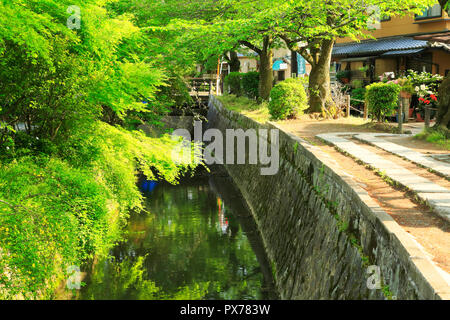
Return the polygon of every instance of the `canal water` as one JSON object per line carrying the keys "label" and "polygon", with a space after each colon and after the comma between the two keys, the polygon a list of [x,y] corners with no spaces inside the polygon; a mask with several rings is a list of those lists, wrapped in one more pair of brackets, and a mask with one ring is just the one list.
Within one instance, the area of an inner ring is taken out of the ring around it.
{"label": "canal water", "polygon": [[110,258],[96,262],[84,280],[85,284],[79,292],[77,299],[186,299],[190,300],[205,299],[247,299],[277,299],[271,269],[256,224],[235,187],[227,176],[222,173],[185,180],[176,186],[148,181],[141,181],[141,189],[146,198],[146,213],[132,214],[128,225],[126,240],[118,245],[112,250]]}

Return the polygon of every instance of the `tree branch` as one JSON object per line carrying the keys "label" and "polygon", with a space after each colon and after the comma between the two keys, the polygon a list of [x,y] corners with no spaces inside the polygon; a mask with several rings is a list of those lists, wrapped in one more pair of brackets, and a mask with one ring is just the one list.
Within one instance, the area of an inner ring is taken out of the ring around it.
{"label": "tree branch", "polygon": [[262,54],[262,49],[259,48],[248,41],[244,40],[240,40],[239,43],[245,46],[254,51],[260,55]]}

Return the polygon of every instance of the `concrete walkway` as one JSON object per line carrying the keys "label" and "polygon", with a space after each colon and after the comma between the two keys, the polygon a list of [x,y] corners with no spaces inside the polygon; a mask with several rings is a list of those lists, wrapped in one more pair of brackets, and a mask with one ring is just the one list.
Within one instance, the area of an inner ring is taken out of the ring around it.
{"label": "concrete walkway", "polygon": [[410,130],[413,136],[418,134],[420,133],[424,130],[425,126],[424,122],[409,122],[403,124],[403,129],[406,130]]}
{"label": "concrete walkway", "polygon": [[[421,166],[429,169],[446,178],[450,179],[450,164],[448,163],[436,160],[429,156],[411,149],[385,140],[380,137],[395,136],[391,134],[375,133],[362,133],[360,134],[355,134],[354,137],[355,138],[366,143],[373,145],[386,151],[406,159],[412,162]],[[403,136],[408,137],[412,135],[395,135],[397,137],[401,137]]]}
{"label": "concrete walkway", "polygon": [[384,158],[353,142],[341,136],[352,136],[356,133],[347,133],[339,133],[323,134],[317,135],[317,137],[345,152],[357,159],[381,172],[394,181],[415,192],[422,201],[426,201],[435,212],[445,219],[450,222],[450,190],[438,185],[427,179],[419,176],[397,164]]}

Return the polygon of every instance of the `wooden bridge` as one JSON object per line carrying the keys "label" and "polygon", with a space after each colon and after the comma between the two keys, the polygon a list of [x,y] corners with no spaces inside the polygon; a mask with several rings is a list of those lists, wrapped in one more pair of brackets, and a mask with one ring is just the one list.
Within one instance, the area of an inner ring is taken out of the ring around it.
{"label": "wooden bridge", "polygon": [[208,101],[210,95],[216,93],[217,80],[213,78],[190,78],[189,80],[190,96],[195,100],[204,103]]}

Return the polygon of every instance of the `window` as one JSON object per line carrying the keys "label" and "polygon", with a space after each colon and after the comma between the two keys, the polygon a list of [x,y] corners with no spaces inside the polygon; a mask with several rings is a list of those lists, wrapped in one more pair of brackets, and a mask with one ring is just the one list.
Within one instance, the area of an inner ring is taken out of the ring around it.
{"label": "window", "polygon": [[421,15],[416,15],[416,20],[432,18],[439,17],[443,16],[442,15],[442,9],[440,5],[438,4],[435,5],[425,10],[424,11]]}
{"label": "window", "polygon": [[384,15],[386,16],[381,16],[380,21],[383,22],[390,21],[391,19],[392,18],[388,15]]}

